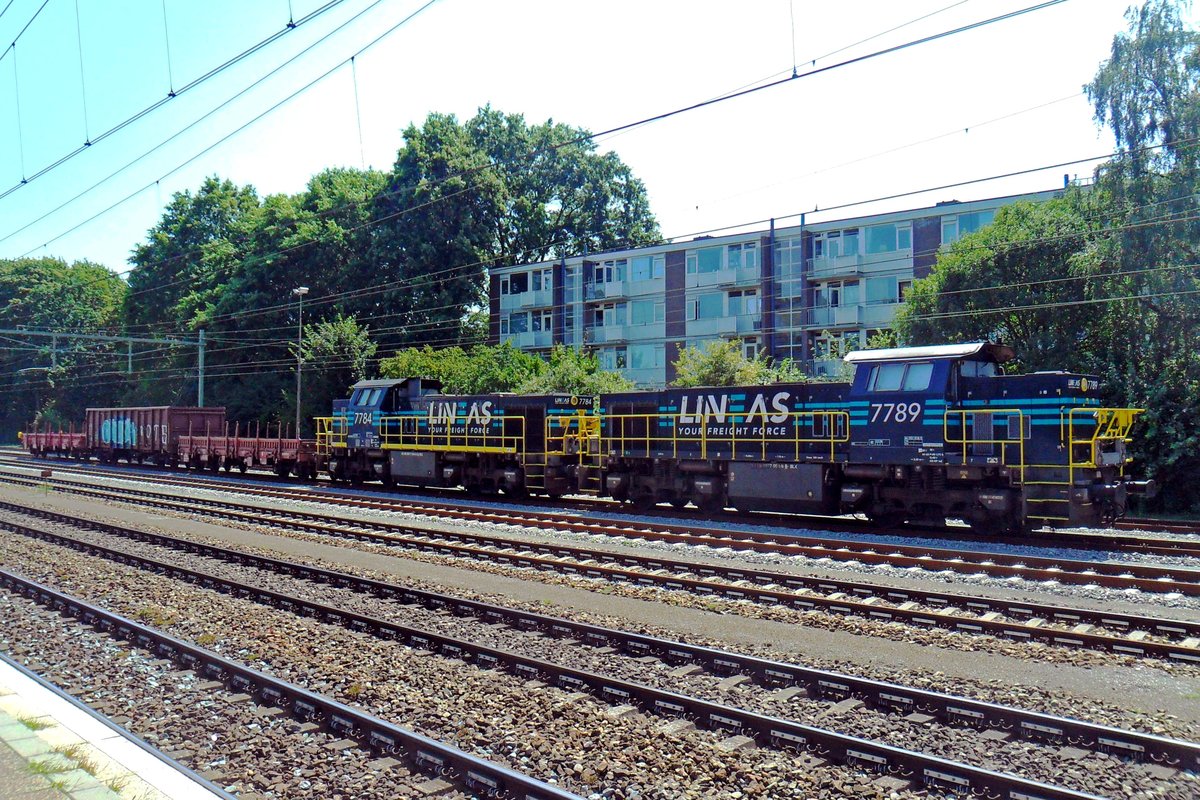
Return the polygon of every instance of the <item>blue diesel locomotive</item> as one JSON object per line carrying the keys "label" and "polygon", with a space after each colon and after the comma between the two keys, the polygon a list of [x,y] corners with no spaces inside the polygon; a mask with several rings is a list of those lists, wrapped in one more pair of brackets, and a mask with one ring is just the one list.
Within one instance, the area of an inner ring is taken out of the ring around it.
{"label": "blue diesel locomotive", "polygon": [[1102,407],[1097,378],[1060,372],[1004,375],[1000,366],[1014,356],[1007,345],[977,343],[852,352],[845,360],[857,366],[853,381],[624,392],[585,398],[564,395],[443,397],[436,382],[419,379],[359,382],[348,400],[336,402],[332,417],[318,420],[318,444],[335,479],[370,480],[556,496],[568,493],[601,495],[643,506],[666,502],[705,509],[778,510],[827,514],[860,513],[887,526],[904,521],[939,523],[953,517],[990,532],[1018,531],[1040,524],[1095,527],[1123,515],[1130,492],[1153,492],[1153,484],[1128,478],[1126,446],[1138,409]]}

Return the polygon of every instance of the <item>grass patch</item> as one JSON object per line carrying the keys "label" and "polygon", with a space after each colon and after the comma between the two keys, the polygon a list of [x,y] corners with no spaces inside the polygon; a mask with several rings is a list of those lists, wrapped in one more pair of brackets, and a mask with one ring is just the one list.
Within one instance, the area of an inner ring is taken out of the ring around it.
{"label": "grass patch", "polygon": [[43,721],[39,718],[30,716],[18,715],[15,719],[31,731],[38,731],[53,727],[53,723]]}
{"label": "grass patch", "polygon": [[89,758],[85,749],[81,744],[73,744],[54,748],[53,752],[58,753],[69,759],[76,762],[78,767],[94,777],[98,777],[99,766]]}
{"label": "grass patch", "polygon": [[43,759],[28,762],[27,767],[28,771],[32,774],[44,777],[48,777],[71,771],[76,768],[72,765],[64,764],[51,759]]}
{"label": "grass patch", "polygon": [[196,637],[196,642],[198,645],[207,647],[213,644],[217,641],[216,635],[208,632],[205,632]]}
{"label": "grass patch", "polygon": [[346,688],[345,693],[349,698],[359,698],[365,690],[365,687],[359,683],[352,683]]}
{"label": "grass patch", "polygon": [[113,792],[119,794],[128,786],[130,779],[128,775],[111,778],[104,785]]}
{"label": "grass patch", "polygon": [[168,627],[176,623],[179,618],[172,612],[166,611],[160,608],[152,606],[148,606],[142,608],[137,611],[135,616],[140,620],[156,627]]}

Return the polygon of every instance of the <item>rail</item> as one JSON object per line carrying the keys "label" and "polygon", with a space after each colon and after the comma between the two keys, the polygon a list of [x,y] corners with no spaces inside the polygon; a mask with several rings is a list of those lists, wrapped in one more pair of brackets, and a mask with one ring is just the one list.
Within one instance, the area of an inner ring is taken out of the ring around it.
{"label": "rail", "polygon": [[0,570],[0,585],[9,591],[18,592],[42,605],[96,627],[186,668],[225,684],[231,690],[251,695],[257,703],[281,708],[296,717],[314,723],[336,736],[354,739],[375,753],[404,756],[419,770],[452,780],[470,793],[501,797],[504,793],[527,800],[580,800],[579,796],[393,724],[382,719],[221,656],[212,652],[4,570]]}
{"label": "rail", "polygon": [[[165,534],[110,524],[16,504],[0,503],[1,507],[41,519],[248,566],[330,586],[348,587],[357,592],[500,624],[554,638],[572,638],[597,647],[615,645],[634,658],[653,655],[670,664],[696,664],[715,674],[745,674],[766,687],[803,686],[816,697],[858,697],[876,708],[900,712],[920,711],[933,714],[946,723],[1015,730],[1023,737],[1060,741],[1070,737],[1073,744],[1138,760],[1148,759],[1185,769],[1200,770],[1200,744],[1132,731],[911,687],[650,636],[371,579],[331,569],[201,543]],[[21,534],[129,563],[150,560],[90,542],[13,523],[0,523]],[[164,574],[183,569],[175,565],[165,565]]]}
{"label": "rail", "polygon": [[[770,460],[787,455],[799,462],[803,456],[824,455],[827,446],[829,463],[837,460],[837,445],[848,442],[850,435],[850,417],[847,411],[822,410],[760,416],[756,414],[696,415],[661,413],[633,414],[606,414],[601,417],[600,452],[610,457],[615,455],[638,458],[669,457],[701,458],[720,457]],[[749,423],[751,417],[758,417],[759,422]]]}
{"label": "rail", "polygon": [[[762,743],[782,749],[813,749],[839,762],[871,771],[879,770],[910,775],[913,780],[930,787],[1002,797],[1087,798],[1085,794],[877,742],[799,723],[538,659],[319,603],[152,559],[81,542],[84,547],[132,565],[186,579],[239,596],[353,629],[371,632],[378,637],[472,661],[487,669],[500,666],[523,678],[547,678],[565,690],[586,691],[613,704],[632,703],[659,715],[690,717],[711,730],[748,735]],[[1034,722],[1026,725],[1030,733],[1042,733]],[[1138,743],[1125,743],[1137,753]],[[836,694],[839,688],[836,683],[829,687]],[[49,534],[57,540],[70,538]]]}

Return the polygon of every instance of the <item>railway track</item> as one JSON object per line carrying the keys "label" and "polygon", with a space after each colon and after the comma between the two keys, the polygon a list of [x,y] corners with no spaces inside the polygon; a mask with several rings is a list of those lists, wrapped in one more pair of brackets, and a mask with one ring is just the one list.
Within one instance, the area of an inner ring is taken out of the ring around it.
{"label": "railway track", "polygon": [[[717,520],[726,524],[715,528],[710,518],[675,510],[666,513],[659,509],[641,512],[636,520],[621,521],[629,516],[626,509],[614,502],[576,498],[573,502],[601,515],[605,521],[589,524],[581,513],[529,508],[544,501],[527,498],[509,502],[498,496],[490,499],[497,507],[484,511],[465,508],[456,500],[381,498],[335,491],[336,483],[318,487],[301,482],[296,489],[280,487],[278,477],[252,474],[225,478],[206,477],[148,465],[137,467],[156,474],[147,480],[165,485],[228,490],[232,487],[256,495],[350,507],[489,521],[531,527],[549,527],[586,533],[601,525],[688,536],[698,531],[711,536],[766,543],[804,543],[863,549],[886,547],[897,549],[906,546],[872,541],[871,536],[904,536],[955,542],[973,541],[1024,547],[1056,546],[1080,550],[1123,552],[1152,555],[1200,557],[1200,538],[1159,538],[1139,535],[1041,530],[1027,537],[973,537],[967,528],[937,529],[919,526],[883,532],[862,521],[836,517],[817,517],[755,512],[750,519],[764,525],[794,527],[798,533],[774,533],[731,526],[747,524],[747,515],[721,514]],[[128,469],[77,465],[60,460],[0,456],[0,463],[16,466],[49,465],[58,471],[97,476],[129,476]],[[1168,532],[1179,536],[1200,535],[1200,525],[1141,519],[1120,520],[1114,528]],[[812,525],[868,537],[858,541],[812,535]],[[909,546],[911,554],[962,553],[959,549],[941,551],[931,546]],[[265,481],[276,485],[267,488],[251,485]]]}
{"label": "railway track", "polygon": [[[261,706],[279,709],[311,727],[304,730],[321,730],[329,736],[328,744],[348,739],[371,754],[405,759],[415,770],[453,781],[462,792],[469,796],[505,793],[530,800],[581,800],[578,795],[469,754],[322,695],[313,692],[87,602],[6,570],[0,570],[0,590],[24,597],[113,639],[134,647],[154,659],[163,659],[204,679],[195,689],[206,698],[201,703],[215,704],[214,695],[224,695],[224,705],[250,699]],[[395,787],[400,791],[415,791],[418,781]],[[186,714],[188,703],[178,703],[174,715]],[[291,749],[300,752],[304,742],[296,742]]]}
{"label": "railway track", "polygon": [[[1148,761],[1187,771],[1200,767],[1200,745],[993,704],[665,640],[361,578],[354,575],[198,543],[184,539],[62,515],[48,515],[58,524],[286,577],[289,581],[331,586],[385,601],[416,604],[490,625],[500,623],[541,638],[577,642],[618,652],[625,660],[661,659],[670,663],[695,665],[718,675],[744,674],[766,689],[807,692],[808,696],[841,701],[850,698],[866,701],[874,712],[897,716],[925,715],[959,732],[954,735],[981,736],[991,731],[1049,748],[1067,745],[1136,762]],[[489,669],[503,669],[523,679],[543,680],[571,692],[584,692],[618,707],[635,706],[652,714],[687,718],[708,729],[750,738],[764,747],[806,751],[861,770],[909,776],[910,782],[948,793],[971,792],[996,797],[1057,799],[1083,797],[1076,789],[1065,789],[768,715],[504,650],[248,583],[195,568],[5,520],[3,527],[24,535],[221,592],[423,650],[430,650]],[[46,513],[26,508],[24,515],[46,518]]]}
{"label": "railway track", "polygon": [[[149,479],[152,484],[242,493],[254,497],[318,503],[344,508],[414,514],[455,522],[474,522],[707,547],[782,556],[792,556],[970,574],[984,574],[1001,579],[1020,578],[1032,580],[1200,596],[1200,569],[1177,565],[1163,566],[1009,554],[982,551],[978,552],[910,545],[718,529],[705,530],[685,525],[669,525],[639,521],[586,520],[572,514],[466,508],[456,505],[346,497],[318,492],[244,486],[221,481],[199,481],[188,479]],[[1176,542],[1160,546],[1174,556],[1200,556],[1200,542]],[[1128,537],[1127,548],[1148,553],[1152,543],[1138,537]],[[43,478],[49,485],[64,486],[66,481]],[[110,478],[111,472],[83,472]]]}
{"label": "railway track", "polygon": [[[414,525],[361,519],[348,520],[318,513],[265,508],[221,500],[194,497],[182,502],[150,491],[111,487],[98,488],[69,483],[60,490],[102,500],[120,500],[180,514],[209,516],[243,524],[354,540],[511,567],[524,567],[568,576],[677,591],[726,600],[743,600],[801,610],[856,616],[879,622],[898,622],[924,629],[940,628],[967,634],[991,635],[1023,642],[1039,642],[1131,656],[1158,658],[1200,665],[1200,623],[1055,605],[804,576],[752,568],[655,557],[419,527]],[[39,481],[3,475],[0,481],[38,487]]]}

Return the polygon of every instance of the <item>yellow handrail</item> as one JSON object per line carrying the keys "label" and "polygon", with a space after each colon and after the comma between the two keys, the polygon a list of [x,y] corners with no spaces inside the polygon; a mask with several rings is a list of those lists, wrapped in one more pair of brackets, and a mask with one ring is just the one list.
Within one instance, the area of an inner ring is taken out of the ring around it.
{"label": "yellow handrail", "polygon": [[346,438],[347,431],[344,419],[337,417],[314,417],[316,436],[316,453],[327,456],[335,448],[343,448],[347,447]]}
{"label": "yellow handrail", "polygon": [[[1019,482],[1024,483],[1026,465],[1024,447],[1026,437],[1025,430],[1025,412],[1015,408],[987,408],[986,410],[972,409],[947,409],[943,415],[943,442],[948,445],[962,445],[961,456],[965,465],[967,463],[969,446],[978,445],[999,445],[1000,463],[1005,466],[1016,466],[1019,471]],[[1018,439],[992,437],[988,438],[967,437],[967,416],[978,414],[1018,416],[1020,435]],[[951,418],[957,418],[962,438],[952,438],[950,431]],[[1015,444],[1018,451],[1016,464],[1009,463],[1007,456],[1008,448]]]}
{"label": "yellow handrail", "polygon": [[[436,431],[431,429],[431,418],[425,416],[399,415],[380,417],[377,426],[382,448],[428,451],[464,451],[491,453],[525,454],[525,419],[519,416],[505,417],[493,417],[490,422],[479,421],[467,415],[456,415],[452,417],[436,417]],[[495,422],[500,422],[498,431],[492,429]]]}
{"label": "yellow handrail", "polygon": [[[829,462],[836,461],[836,445],[850,441],[849,412],[837,410],[787,412],[781,421],[732,422],[733,417],[746,418],[746,414],[727,414],[716,424],[729,433],[710,433],[715,415],[688,415],[664,413],[628,414],[605,414],[600,443],[602,454],[618,453],[632,457],[652,458],[655,444],[670,442],[670,457],[679,457],[681,446],[699,444],[699,458],[709,458],[710,451],[727,444],[731,459],[737,459],[739,452],[746,457],[748,447],[751,457],[756,453],[761,460],[768,460],[769,446],[792,445],[794,459],[800,461],[803,445],[817,444],[828,447]],[[669,433],[658,425],[664,420],[671,421]],[[775,434],[768,436],[770,426],[777,429]],[[696,433],[680,434],[681,428]]]}
{"label": "yellow handrail", "polygon": [[[1078,469],[1094,469],[1100,465],[1098,455],[1106,443],[1129,442],[1128,435],[1137,415],[1143,413],[1146,409],[1109,407],[1076,407],[1068,410],[1060,418],[1060,430],[1065,419],[1066,425],[1066,443],[1069,460],[1069,485],[1074,485],[1074,472]],[[1076,433],[1077,426],[1082,427],[1094,425],[1089,438],[1079,438]],[[1086,446],[1087,459],[1076,461],[1076,446]],[[1077,419],[1078,416],[1090,416],[1091,420]],[[1123,460],[1119,466],[1121,475],[1124,471]]]}

